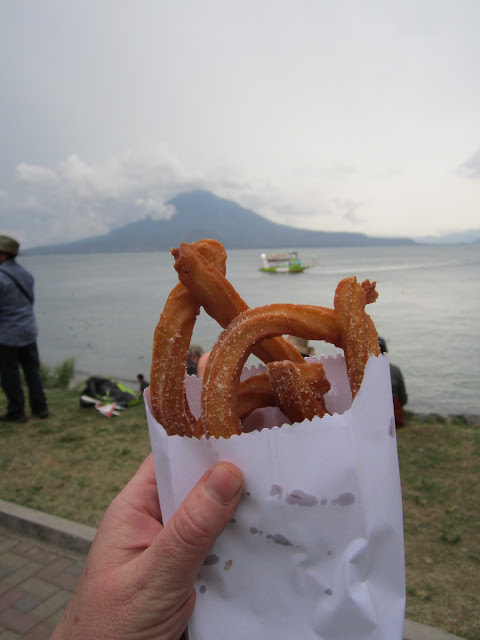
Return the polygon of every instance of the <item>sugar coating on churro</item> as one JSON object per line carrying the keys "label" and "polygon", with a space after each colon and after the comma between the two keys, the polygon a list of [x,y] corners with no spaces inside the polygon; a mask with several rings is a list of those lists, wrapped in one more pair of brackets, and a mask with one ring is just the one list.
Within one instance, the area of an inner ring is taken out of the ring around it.
{"label": "sugar coating on churro", "polygon": [[[365,306],[375,301],[378,295],[374,283],[367,280],[359,284],[354,276],[342,280],[336,288],[333,309],[312,305],[276,304],[250,309],[225,276],[226,251],[217,240],[205,240],[192,244],[182,243],[178,249],[171,249],[180,282],[169,295],[154,334],[150,388],[153,415],[169,435],[229,437],[242,434],[241,420],[257,408],[277,405],[293,423],[326,414],[324,398],[330,387],[321,364],[305,362],[298,350],[282,337],[286,334],[309,340],[323,340],[343,349],[353,398],[360,388],[366,363],[370,355],[379,355],[378,338],[374,323],[365,311]],[[202,384],[201,399],[201,416],[196,420],[190,412],[184,385],[186,360],[196,318],[202,307],[224,329],[209,356]],[[267,371],[241,382],[240,377],[246,361],[252,352],[267,364]]]}

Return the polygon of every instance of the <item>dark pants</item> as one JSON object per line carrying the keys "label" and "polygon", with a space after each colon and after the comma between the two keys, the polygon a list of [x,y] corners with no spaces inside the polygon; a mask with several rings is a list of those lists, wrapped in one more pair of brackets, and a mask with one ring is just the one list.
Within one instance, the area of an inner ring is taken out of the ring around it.
{"label": "dark pants", "polygon": [[1,386],[7,398],[7,414],[13,417],[24,415],[25,410],[25,402],[20,373],[20,365],[23,370],[29,394],[29,401],[32,413],[37,414],[47,410],[47,403],[40,375],[40,365],[37,344],[35,343],[20,347],[14,347],[0,344],[0,372]]}
{"label": "dark pants", "polygon": [[404,426],[405,417],[404,414],[404,410],[399,397],[397,396],[393,396],[394,413],[396,428],[400,428]]}

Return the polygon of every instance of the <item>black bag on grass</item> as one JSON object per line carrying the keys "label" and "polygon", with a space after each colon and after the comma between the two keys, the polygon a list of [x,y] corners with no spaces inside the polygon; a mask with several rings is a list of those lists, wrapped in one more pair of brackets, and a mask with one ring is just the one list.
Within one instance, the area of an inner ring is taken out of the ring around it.
{"label": "black bag on grass", "polygon": [[[139,403],[141,400],[135,392],[113,378],[105,377],[91,376],[86,381],[86,385],[80,396],[88,396],[96,399],[103,403],[109,403],[114,402],[123,407],[133,406]],[[91,406],[91,403],[85,401],[80,397],[80,405],[84,407]]]}

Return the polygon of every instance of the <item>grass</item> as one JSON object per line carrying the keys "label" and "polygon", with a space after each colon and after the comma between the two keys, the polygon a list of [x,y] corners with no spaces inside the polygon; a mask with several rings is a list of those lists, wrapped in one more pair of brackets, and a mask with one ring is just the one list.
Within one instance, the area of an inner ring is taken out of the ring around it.
{"label": "grass", "polygon": [[427,423],[411,417],[406,427],[397,433],[403,500],[407,584],[407,618],[439,627],[469,640],[478,640],[480,636],[480,425],[468,425],[461,419],[450,421],[439,419]]}
{"label": "grass", "polygon": [[[407,586],[407,618],[438,627],[469,640],[480,640],[480,427],[438,417],[426,422],[415,416],[408,416],[406,427],[397,432],[403,496]],[[105,508],[132,475],[150,448],[143,404],[125,410],[120,416],[107,419],[91,408],[81,408],[76,391],[50,390],[49,400],[52,416],[47,420],[30,419],[25,425],[0,424],[0,498],[94,526],[98,525]]]}
{"label": "grass", "polygon": [[26,506],[97,527],[102,515],[109,503],[125,484],[149,452],[150,447],[143,403],[127,409],[119,417],[105,418],[92,407],[82,408],[79,404],[79,393],[72,391],[49,390],[48,397],[51,416],[48,420],[31,419],[25,424],[0,423],[0,473],[2,477],[0,498]]}

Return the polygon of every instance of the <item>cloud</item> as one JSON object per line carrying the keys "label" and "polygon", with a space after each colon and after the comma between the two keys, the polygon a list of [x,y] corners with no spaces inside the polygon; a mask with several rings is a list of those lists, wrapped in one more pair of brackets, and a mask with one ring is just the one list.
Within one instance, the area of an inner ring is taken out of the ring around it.
{"label": "cloud", "polygon": [[74,153],[53,168],[21,163],[17,168],[17,174],[22,183],[31,187],[39,186],[52,187],[57,195],[86,201],[110,199],[132,198],[134,195],[143,194],[148,197],[140,198],[145,204],[149,200],[148,196],[176,190],[177,186],[201,181],[202,176],[198,174],[188,174],[175,158],[171,157],[164,148],[148,149],[137,151],[130,150],[119,157],[112,156],[98,163],[89,164]]}
{"label": "cloud", "polygon": [[[207,189],[219,196],[232,200],[278,223],[310,228],[321,218],[336,216],[340,221],[347,208],[350,214],[349,222],[353,220],[353,205],[340,204],[318,194],[317,175],[311,175],[314,187],[306,189],[303,185],[296,185],[304,195],[308,192],[310,196],[299,202],[295,187],[290,191],[266,179],[256,178],[247,179],[243,173],[231,166],[218,167],[209,174],[208,178],[200,172],[188,170],[171,154],[165,145],[145,145],[96,162],[89,162],[77,154],[71,154],[53,166],[20,163],[16,168],[17,183],[21,190],[14,207],[19,234],[24,238],[25,246],[66,242],[107,233],[112,229],[149,215],[155,219],[170,219],[175,209],[165,203],[180,192],[192,189]],[[42,221],[42,225],[32,224],[32,218]],[[0,216],[2,208],[0,199]]]}
{"label": "cloud", "polygon": [[57,180],[57,176],[54,170],[50,169],[51,168],[35,165],[29,165],[25,163],[20,163],[16,168],[16,173],[18,180],[26,185],[33,186],[46,186],[54,184]]}
{"label": "cloud", "polygon": [[480,148],[468,160],[459,166],[458,170],[459,174],[465,177],[472,178],[480,178]]}
{"label": "cloud", "polygon": [[248,184],[235,186],[232,182],[227,189],[224,183],[219,183],[215,190],[216,195],[230,199],[243,206],[276,223],[303,228],[314,228],[320,218],[330,217],[334,213],[332,208],[319,194],[311,202],[304,198],[300,203],[297,195],[292,195],[291,191],[259,181],[254,181]]}
{"label": "cloud", "polygon": [[345,192],[348,186],[361,179],[359,168],[353,164],[335,163],[330,166],[323,164],[319,166],[305,165],[298,165],[285,180],[277,182],[251,184],[244,194],[232,186],[231,193],[233,198],[264,216],[279,223],[310,229],[327,229],[331,230],[348,229],[363,221],[357,214],[359,208],[365,206],[365,202],[357,200],[354,195],[350,198],[336,195]]}
{"label": "cloud", "polygon": [[[43,243],[57,243],[100,234],[148,215],[157,219],[169,219],[175,211],[164,203],[181,191],[194,188],[206,188],[205,179],[199,172],[188,172],[164,145],[140,147],[95,163],[90,163],[73,153],[55,166],[36,165],[23,162],[16,167],[17,180],[22,189],[21,195],[15,206],[18,228],[29,228],[32,236],[37,237],[37,224],[33,229],[28,222],[33,215],[41,216],[44,232]],[[30,234],[28,245],[32,245]]]}
{"label": "cloud", "polygon": [[323,195],[323,189],[318,186],[318,174],[314,174],[312,182],[309,175],[306,180],[300,184],[296,183],[292,185],[280,184],[268,180],[256,179],[247,180],[243,177],[238,175],[235,167],[227,167],[216,179],[212,179],[209,187],[218,196],[232,200],[241,205],[276,223],[303,228],[318,228],[320,219],[330,219],[337,213],[336,208],[327,195]]}
{"label": "cloud", "polygon": [[352,224],[357,225],[362,222],[362,218],[357,215],[357,211],[363,205],[360,203],[347,198],[334,198],[333,203],[334,208],[336,213],[344,220]]}
{"label": "cloud", "polygon": [[136,202],[137,205],[143,207],[150,212],[150,215],[154,214],[158,214],[158,217],[162,219],[169,219],[173,216],[175,212],[175,208],[173,205],[169,205],[162,201],[154,198],[149,198],[146,200],[139,198]]}
{"label": "cloud", "polygon": [[[0,212],[0,227],[3,233],[16,238],[20,242],[21,248],[25,248],[46,243],[45,238],[45,229],[50,227],[50,220],[37,210],[33,210],[13,211],[9,209],[4,212]],[[24,231],[28,228],[28,232]]]}

